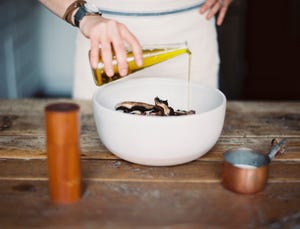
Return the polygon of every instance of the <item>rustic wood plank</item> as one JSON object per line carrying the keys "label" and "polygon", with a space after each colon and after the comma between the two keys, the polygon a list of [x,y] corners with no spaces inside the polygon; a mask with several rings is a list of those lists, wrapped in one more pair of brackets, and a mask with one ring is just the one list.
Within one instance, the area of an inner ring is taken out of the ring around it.
{"label": "rustic wood plank", "polygon": [[271,137],[282,136],[290,136],[299,137],[300,129],[300,103],[298,102],[229,102],[227,107],[225,123],[223,131],[223,135],[236,136],[245,136],[249,137],[254,136],[267,136]]}
{"label": "rustic wood plank", "polygon": [[[172,182],[195,183],[201,183],[220,182],[222,167],[222,162],[218,162],[196,161],[181,165],[175,166],[166,166],[160,167],[144,166],[131,163],[121,160],[82,160],[82,177],[87,180],[110,181],[126,181],[131,182],[135,181],[146,182]],[[37,180],[48,180],[47,167],[47,160],[37,160],[0,160],[0,180],[26,180],[30,179]],[[300,183],[300,168],[299,163],[293,162],[272,162],[270,165],[270,173],[269,182],[295,182]]]}
{"label": "rustic wood plank", "polygon": [[44,110],[45,106],[51,103],[64,102],[68,102],[77,103],[81,108],[81,113],[85,114],[87,113],[91,114],[92,112],[92,104],[91,100],[76,100],[61,98],[62,99],[58,98],[54,99],[0,99],[0,113],[6,112],[5,113],[5,114],[10,115],[26,115],[32,113],[33,115],[35,114],[39,114],[39,115],[44,112]]}
{"label": "rustic wood plank", "polygon": [[[39,136],[25,135],[23,136],[19,135],[14,136],[0,136],[0,158],[17,158],[30,159],[39,158],[43,159],[46,158],[46,136]],[[85,158],[97,158],[101,159],[110,158],[118,158],[111,154],[101,142],[98,136],[93,136],[81,135],[81,140],[80,138],[82,157]]]}
{"label": "rustic wood plank", "polygon": [[[67,99],[61,98],[63,99],[0,99],[0,112],[6,111],[4,112],[9,115],[16,114],[27,114],[32,112],[35,113],[43,112],[46,105],[51,103],[60,102],[73,102],[79,104],[81,108],[81,112],[84,114],[92,113],[92,104],[91,100],[77,100]],[[227,101],[227,107],[230,108],[229,112],[233,112],[235,114],[241,114],[274,113],[279,113],[293,114],[300,114],[300,101],[275,101],[271,102],[263,101]]]}
{"label": "rustic wood plank", "polygon": [[[45,159],[46,157],[45,136],[25,135],[18,135],[14,136],[0,136],[0,159],[14,159],[38,159],[36,158]],[[224,152],[230,149],[242,147],[246,147],[254,149],[262,153],[266,153],[270,148],[272,138],[268,137],[262,138],[260,137],[230,138],[222,136],[214,147],[205,155],[198,160],[207,160],[211,161],[215,160],[219,161],[223,159],[222,156]],[[83,159],[117,159],[118,157],[114,156],[101,142],[98,136],[94,135],[81,135],[81,151]],[[294,138],[290,137],[288,139],[288,153],[279,156],[274,160],[291,160],[300,161],[300,141],[298,137]]]}
{"label": "rustic wood plank", "polygon": [[62,100],[22,100],[6,100],[10,102],[4,102],[0,100],[0,124],[2,124],[5,120],[9,125],[5,128],[1,128],[2,125],[0,125],[0,137],[2,135],[41,135],[45,134],[45,120],[44,109],[47,104],[58,102],[71,102],[76,103],[80,105],[81,123],[81,130],[82,134],[89,132],[91,132],[97,136],[96,128],[92,112],[92,106],[90,101],[82,101],[66,100],[62,99]]}
{"label": "rustic wood plank", "polygon": [[226,190],[217,183],[199,183],[195,184],[173,183],[108,182],[96,182],[88,181],[83,198],[77,203],[67,206],[61,206],[52,204],[49,199],[47,181],[8,181],[0,183],[0,228],[126,228],[176,228],[263,228],[296,228],[300,223],[300,185],[289,183],[284,185],[276,183],[269,184],[264,191],[255,195],[239,195]]}
{"label": "rustic wood plank", "polygon": [[[286,137],[290,138],[290,154],[281,158],[298,159],[300,152],[299,148],[300,140],[300,103],[292,102],[279,103],[253,102],[229,102],[227,108],[227,113],[223,132],[216,146],[208,154],[200,159],[222,160],[222,152],[232,148],[243,146],[250,147],[264,152],[268,151],[269,141],[275,137],[279,138]],[[82,124],[81,145],[82,153],[83,157],[88,158],[112,159],[116,157],[109,152],[102,144],[98,136],[93,118],[91,101],[76,101],[63,99],[53,100],[23,100],[0,100],[0,120],[6,120],[8,124],[6,128],[0,129],[0,158],[45,158],[45,147],[44,108],[47,104],[55,102],[77,102],[81,107],[82,116],[81,120]]]}
{"label": "rustic wood plank", "polygon": [[[293,137],[300,137],[300,102],[286,102],[282,103],[276,102],[231,102],[229,101],[227,105],[227,111],[222,136],[229,137],[276,137],[280,136]],[[28,135],[40,135],[44,134],[44,107],[49,103],[65,101],[74,102],[78,103],[81,107],[82,119],[82,133],[85,134],[97,135],[96,130],[95,123],[93,119],[91,101],[81,101],[67,100],[61,99],[63,100],[0,100],[0,121],[3,117],[7,117],[11,119],[11,125],[7,128],[1,131],[0,130],[0,135]]]}

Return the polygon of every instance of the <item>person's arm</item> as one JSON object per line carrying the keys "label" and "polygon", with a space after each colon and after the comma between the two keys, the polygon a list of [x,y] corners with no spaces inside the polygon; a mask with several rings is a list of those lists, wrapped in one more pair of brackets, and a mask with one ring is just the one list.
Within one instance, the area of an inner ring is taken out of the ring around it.
{"label": "person's arm", "polygon": [[74,1],[75,0],[39,0],[40,4],[41,3],[53,13],[61,18],[63,18],[63,16],[65,13],[67,9]]}
{"label": "person's arm", "polygon": [[[125,76],[127,73],[128,65],[126,59],[127,55],[125,47],[125,43],[131,47],[134,54],[135,60],[138,65],[142,65],[143,60],[142,57],[142,48],[137,38],[129,31],[125,25],[117,21],[105,18],[99,15],[86,15],[80,22],[79,27],[84,36],[90,39],[91,46],[90,59],[92,67],[96,68],[99,58],[99,46],[101,46],[101,50],[100,54],[103,60],[103,61],[107,75],[113,76],[112,53],[114,52],[117,58],[120,75]],[[39,0],[43,5],[56,15],[63,18],[67,9],[75,0]],[[73,12],[72,19],[72,24],[74,24],[74,16],[78,9]]]}

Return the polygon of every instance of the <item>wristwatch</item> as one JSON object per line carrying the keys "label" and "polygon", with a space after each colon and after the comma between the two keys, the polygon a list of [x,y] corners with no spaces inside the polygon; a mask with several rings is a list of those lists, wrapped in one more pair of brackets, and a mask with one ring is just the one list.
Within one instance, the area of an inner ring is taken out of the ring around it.
{"label": "wristwatch", "polygon": [[89,3],[85,3],[84,5],[80,6],[78,10],[75,14],[74,19],[75,26],[79,27],[80,22],[83,18],[84,17],[88,15],[99,15],[101,16],[102,14],[100,10],[96,5]]}

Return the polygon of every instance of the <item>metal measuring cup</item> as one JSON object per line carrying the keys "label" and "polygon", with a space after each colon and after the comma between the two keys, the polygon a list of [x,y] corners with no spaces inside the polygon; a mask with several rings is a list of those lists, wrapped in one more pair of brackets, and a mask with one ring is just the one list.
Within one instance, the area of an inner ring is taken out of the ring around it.
{"label": "metal measuring cup", "polygon": [[263,190],[267,182],[269,173],[269,164],[278,152],[283,153],[287,150],[286,149],[287,139],[284,139],[277,143],[273,146],[268,154],[262,154],[252,149],[248,148],[239,148],[230,150],[225,152],[223,156],[224,160],[222,175],[222,183],[224,187],[232,191],[244,194],[253,194]]}

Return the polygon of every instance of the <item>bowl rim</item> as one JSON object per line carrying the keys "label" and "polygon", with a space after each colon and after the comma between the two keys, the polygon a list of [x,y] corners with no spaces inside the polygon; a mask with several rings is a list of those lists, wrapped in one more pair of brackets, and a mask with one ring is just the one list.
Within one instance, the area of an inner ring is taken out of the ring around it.
{"label": "bowl rim", "polygon": [[[175,119],[182,118],[180,119],[189,118],[194,118],[205,115],[206,114],[211,113],[218,109],[219,109],[223,106],[226,106],[227,99],[223,92],[220,89],[200,84],[201,83],[191,81],[190,84],[192,85],[196,85],[201,87],[210,89],[214,90],[221,96],[222,100],[222,102],[217,106],[210,110],[199,113],[194,114],[192,115],[170,116],[154,116],[134,115],[114,110],[108,108],[100,104],[98,100],[96,99],[97,95],[107,87],[109,87],[113,85],[113,84],[117,84],[122,83],[117,80],[101,86],[95,90],[95,91],[92,98],[93,108],[94,109],[95,105],[100,108],[114,114],[115,115],[122,115],[120,116],[127,115],[124,117],[132,117],[136,119],[143,119],[147,118],[154,119],[152,118],[159,119]],[[151,81],[156,80],[164,81],[183,82],[188,83],[185,79],[167,78],[146,78],[142,77],[144,78],[137,78],[133,79],[133,78],[124,82],[128,82],[132,80],[139,81]]]}

